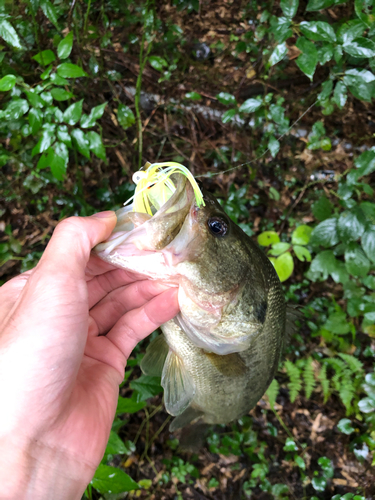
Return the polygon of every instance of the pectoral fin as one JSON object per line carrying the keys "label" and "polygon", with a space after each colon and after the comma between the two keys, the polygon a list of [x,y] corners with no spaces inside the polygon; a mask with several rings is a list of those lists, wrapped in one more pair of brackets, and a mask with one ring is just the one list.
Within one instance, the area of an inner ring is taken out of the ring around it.
{"label": "pectoral fin", "polygon": [[161,377],[162,375],[163,369],[168,353],[169,348],[165,339],[164,335],[158,335],[149,345],[146,350],[146,354],[142,360],[140,365],[142,372],[146,375]]}
{"label": "pectoral fin", "polygon": [[195,386],[192,378],[186,369],[182,360],[174,352],[170,350],[166,359],[162,375],[161,384],[164,389],[164,401],[167,412],[174,416],[180,415],[188,406],[191,402],[195,393]]}
{"label": "pectoral fin", "polygon": [[225,376],[230,377],[239,377],[245,374],[247,369],[246,365],[243,359],[239,353],[234,353],[221,356],[214,353],[205,353],[205,355],[209,360],[217,369],[221,373]]}

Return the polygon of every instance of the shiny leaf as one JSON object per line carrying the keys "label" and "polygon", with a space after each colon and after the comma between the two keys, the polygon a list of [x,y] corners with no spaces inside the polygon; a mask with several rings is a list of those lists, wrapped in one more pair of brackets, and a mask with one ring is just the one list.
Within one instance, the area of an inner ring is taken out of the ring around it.
{"label": "shiny leaf", "polygon": [[57,53],[59,58],[62,59],[68,58],[70,54],[72,49],[73,43],[73,32],[71,31],[72,32],[68,33],[64,39],[59,42],[57,49]]}
{"label": "shiny leaf", "polygon": [[17,49],[21,49],[23,48],[20,42],[20,40],[16,32],[10,23],[5,19],[1,19],[0,22],[0,38],[3,38],[8,44]]}
{"label": "shiny leaf", "polygon": [[135,123],[135,119],[134,115],[132,111],[129,107],[124,105],[125,104],[120,103],[118,107],[117,117],[120,124],[123,129],[125,130],[131,126]]}
{"label": "shiny leaf", "polygon": [[74,64],[68,63],[61,63],[57,68],[57,73],[60,77],[65,78],[76,78],[88,76],[86,72],[80,67]]}
{"label": "shiny leaf", "polygon": [[54,61],[55,61],[56,57],[52,50],[44,50],[35,55],[32,59],[34,59],[39,64],[43,66],[47,66]]}
{"label": "shiny leaf", "polygon": [[125,472],[118,468],[102,464],[100,464],[90,484],[100,493],[104,494],[108,494],[108,493],[116,495],[125,492],[139,489],[139,485],[129,476]]}
{"label": "shiny leaf", "polygon": [[87,158],[90,158],[89,140],[87,138],[85,133],[80,129],[73,129],[72,133],[71,131],[72,141],[73,147],[76,149],[83,155]]}
{"label": "shiny leaf", "polygon": [[257,236],[257,240],[259,245],[263,246],[267,246],[280,242],[280,239],[277,233],[273,231],[266,231]]}
{"label": "shiny leaf", "polygon": [[63,115],[63,121],[69,125],[74,125],[78,122],[80,118],[82,113],[82,109],[83,99],[73,104],[66,109]]}
{"label": "shiny leaf", "polygon": [[7,75],[0,79],[0,91],[5,92],[11,90],[14,86],[16,82],[16,76],[14,75]]}

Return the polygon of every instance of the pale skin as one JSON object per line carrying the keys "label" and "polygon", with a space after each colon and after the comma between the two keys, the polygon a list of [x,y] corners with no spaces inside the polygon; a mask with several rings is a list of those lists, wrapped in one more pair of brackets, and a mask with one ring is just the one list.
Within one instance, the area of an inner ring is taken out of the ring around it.
{"label": "pale skin", "polygon": [[0,495],[2,499],[71,500],[80,499],[103,456],[116,409],[119,385],[123,380],[127,359],[138,342],[178,313],[177,290],[112,267],[91,254],[91,249],[109,236],[116,223],[115,212],[104,212],[91,217],[67,219],[58,225],[38,265],[34,269],[11,280],[0,288]]}

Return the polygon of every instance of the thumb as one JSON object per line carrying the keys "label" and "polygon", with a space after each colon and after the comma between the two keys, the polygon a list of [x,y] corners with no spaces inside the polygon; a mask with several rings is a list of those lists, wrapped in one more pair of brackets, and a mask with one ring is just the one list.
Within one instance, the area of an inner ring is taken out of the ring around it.
{"label": "thumb", "polygon": [[51,270],[64,273],[80,278],[84,276],[86,265],[90,257],[91,250],[94,246],[108,238],[115,226],[117,218],[114,211],[107,211],[95,214],[89,217],[71,217],[64,220],[58,224],[45,250],[38,266],[46,271]]}

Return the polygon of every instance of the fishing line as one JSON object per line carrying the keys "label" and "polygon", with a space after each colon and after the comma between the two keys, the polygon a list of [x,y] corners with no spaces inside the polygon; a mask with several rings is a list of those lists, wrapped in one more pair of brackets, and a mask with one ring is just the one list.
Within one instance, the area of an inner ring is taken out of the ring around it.
{"label": "fishing line", "polygon": [[[223,171],[213,173],[203,174],[195,176],[195,178],[199,178],[203,177],[210,178],[214,176],[227,173],[234,170],[251,164],[257,161],[270,152],[270,148],[267,148],[263,153],[256,158],[252,160]],[[287,130],[284,134],[280,135],[277,140],[279,141],[287,135],[290,131],[318,102],[318,98],[314,103],[309,106],[299,117]]]}

